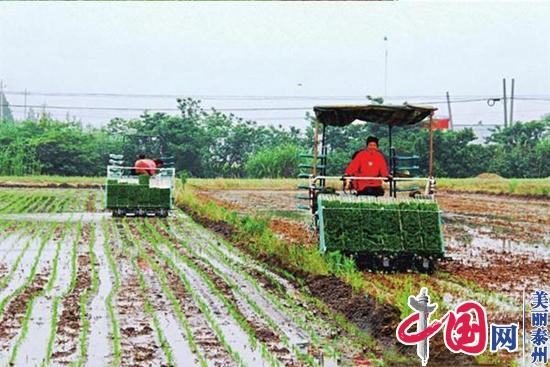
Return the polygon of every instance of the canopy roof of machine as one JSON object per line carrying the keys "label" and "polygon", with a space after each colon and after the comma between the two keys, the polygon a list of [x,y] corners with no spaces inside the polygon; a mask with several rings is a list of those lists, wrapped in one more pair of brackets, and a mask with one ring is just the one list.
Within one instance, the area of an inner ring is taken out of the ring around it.
{"label": "canopy roof of machine", "polygon": [[336,126],[341,127],[346,126],[357,120],[366,122],[382,124],[390,126],[407,126],[414,125],[422,121],[438,108],[425,105],[412,105],[406,103],[402,105],[375,105],[377,104],[365,105],[315,106],[314,110],[317,120],[324,125]]}

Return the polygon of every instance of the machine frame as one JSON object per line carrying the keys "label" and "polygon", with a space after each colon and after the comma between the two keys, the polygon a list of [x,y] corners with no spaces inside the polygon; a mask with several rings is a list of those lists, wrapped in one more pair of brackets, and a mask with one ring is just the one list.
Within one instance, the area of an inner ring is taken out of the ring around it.
{"label": "machine frame", "polygon": [[[395,198],[398,192],[397,183],[407,181],[425,181],[424,196],[431,196],[435,190],[435,180],[433,174],[433,116],[437,108],[430,106],[411,105],[406,103],[402,105],[379,105],[375,104],[354,106],[317,106],[313,108],[316,116],[314,129],[311,173],[301,178],[308,178],[309,206],[313,215],[317,210],[317,195],[324,190],[328,179],[343,179],[343,176],[326,176],[326,164],[328,156],[328,148],[326,144],[326,126],[344,127],[358,120],[367,123],[376,123],[388,126],[389,148],[388,155],[389,171],[394,178],[389,182],[389,195]],[[414,126],[425,120],[429,117],[429,173],[427,178],[417,177],[413,178],[395,177],[397,167],[395,150],[392,145],[392,131],[395,126]],[[346,177],[346,179],[357,180],[369,180],[376,179],[386,181],[383,177]]]}
{"label": "machine frame", "polygon": [[[328,249],[325,240],[322,203],[327,189],[326,185],[328,179],[375,180],[388,181],[383,177],[366,177],[332,176],[326,175],[328,152],[328,148],[326,144],[327,126],[344,127],[357,120],[369,123],[375,123],[388,126],[389,147],[388,152],[389,170],[393,178],[389,182],[389,201],[400,202],[397,193],[405,189],[398,189],[398,183],[410,181],[425,181],[423,192],[416,192],[410,200],[421,199],[435,202],[435,181],[433,169],[433,116],[437,108],[430,106],[424,106],[406,104],[402,105],[374,105],[352,106],[315,106],[314,111],[316,116],[313,139],[313,153],[305,156],[312,158],[312,165],[301,165],[302,168],[307,167],[312,169],[309,174],[304,173],[299,176],[308,179],[308,185],[299,187],[308,190],[308,196],[298,198],[309,199],[309,209],[313,215],[314,225],[319,235],[319,251],[324,252]],[[398,165],[398,159],[408,159],[397,155],[395,149],[392,145],[392,131],[395,126],[417,126],[427,119],[429,123],[429,160],[428,177],[396,177]],[[440,232],[441,250],[425,253],[413,253],[404,248],[399,254],[394,251],[376,251],[368,250],[362,253],[350,253],[359,260],[368,263],[370,267],[385,269],[395,267],[402,268],[404,264],[411,262],[419,264],[418,269],[430,272],[435,268],[435,262],[445,256],[443,239]],[[345,191],[345,186],[343,185],[344,196],[350,198],[355,196]],[[438,208],[437,212],[440,229],[441,227],[440,212]]]}
{"label": "machine frame", "polygon": [[[107,168],[107,174],[105,196],[105,208],[111,210],[114,216],[118,217],[125,216],[153,216],[166,217],[174,207],[175,171],[173,157],[164,157],[166,141],[162,136],[131,131],[123,136],[123,146],[136,147],[130,155],[145,153],[150,156],[155,156],[164,162],[162,168],[154,168],[155,174],[151,176],[143,175],[137,175],[135,171],[137,167],[129,166],[134,164],[132,159],[121,154],[110,154],[109,164]],[[128,187],[123,191],[135,191],[136,198],[129,198],[117,192],[112,185]],[[169,195],[159,193],[158,190],[169,190]],[[159,200],[155,195],[166,197],[166,200]],[[117,193],[113,196],[113,190]],[[142,196],[142,200],[138,200]]]}
{"label": "machine frame", "polygon": [[[155,168],[156,174],[153,176],[136,175],[131,173],[137,167],[125,166],[107,166],[107,177],[105,195],[105,208],[113,211],[113,216],[153,216],[166,217],[173,208],[174,200],[173,194],[175,187],[175,168]],[[132,205],[125,203],[112,202],[109,197],[109,191],[110,185],[120,185],[124,187],[145,186],[140,181],[140,177],[148,177],[147,184],[148,189],[156,189],[169,190],[169,201],[161,203],[139,203]]]}

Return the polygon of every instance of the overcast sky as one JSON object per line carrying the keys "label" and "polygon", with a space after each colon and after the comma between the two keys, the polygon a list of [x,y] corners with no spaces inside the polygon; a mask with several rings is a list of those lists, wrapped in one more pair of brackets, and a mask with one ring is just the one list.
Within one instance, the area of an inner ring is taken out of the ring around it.
{"label": "overcast sky", "polygon": [[[515,78],[517,97],[540,99],[535,101],[517,100],[514,107],[515,119],[535,119],[550,110],[550,2],[383,2],[350,2],[211,2],[107,2],[0,2],[0,76],[11,105],[24,105],[24,96],[16,93],[28,90],[27,105],[47,105],[49,112],[63,119],[68,113],[95,124],[105,123],[112,117],[138,116],[140,111],[84,110],[65,107],[176,108],[175,97],[64,97],[36,95],[31,93],[104,93],[203,96],[203,106],[224,109],[236,108],[235,114],[264,123],[303,126],[302,118],[306,110],[316,104],[365,102],[364,95],[387,95],[390,103],[443,101],[447,90],[454,101],[502,95],[502,77]],[[489,108],[485,101],[452,104],[455,124],[484,123],[501,123],[503,119],[502,103]],[[305,108],[297,110],[238,111],[243,108],[289,108]],[[388,51],[387,92],[384,83],[386,47]],[[446,104],[438,104],[440,116],[448,114]],[[13,106],[15,117],[23,116],[23,107]],[[307,98],[266,99],[274,96]]]}

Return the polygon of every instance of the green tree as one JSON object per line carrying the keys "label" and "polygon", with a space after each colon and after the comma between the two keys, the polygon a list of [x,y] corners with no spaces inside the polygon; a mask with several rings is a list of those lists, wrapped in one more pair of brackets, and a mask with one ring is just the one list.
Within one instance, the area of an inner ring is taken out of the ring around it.
{"label": "green tree", "polygon": [[289,144],[285,144],[274,147],[271,147],[260,150],[251,156],[246,163],[246,172],[248,177],[259,178],[268,178],[295,177],[297,174],[299,157],[298,159],[299,149],[297,146]]}
{"label": "green tree", "polygon": [[0,91],[0,115],[2,118],[2,120],[0,120],[0,123],[5,122],[12,122],[14,121],[10,105],[4,93]]}

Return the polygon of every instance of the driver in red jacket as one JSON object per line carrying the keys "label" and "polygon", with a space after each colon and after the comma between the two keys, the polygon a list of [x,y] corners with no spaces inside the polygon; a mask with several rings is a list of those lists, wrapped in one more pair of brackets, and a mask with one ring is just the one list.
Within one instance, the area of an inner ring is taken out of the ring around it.
{"label": "driver in red jacket", "polygon": [[138,160],[135,162],[134,167],[135,171],[137,175],[148,175],[152,176],[156,174],[156,171],[157,165],[154,160],[146,158],[145,155],[142,154],[138,156]]}
{"label": "driver in red jacket", "polygon": [[[366,139],[367,147],[355,153],[351,161],[345,171],[345,175],[356,177],[384,177],[391,179],[385,157],[378,151],[378,138],[370,136]],[[380,196],[384,195],[383,180],[354,180],[346,179],[346,186],[355,189],[358,195]]]}

